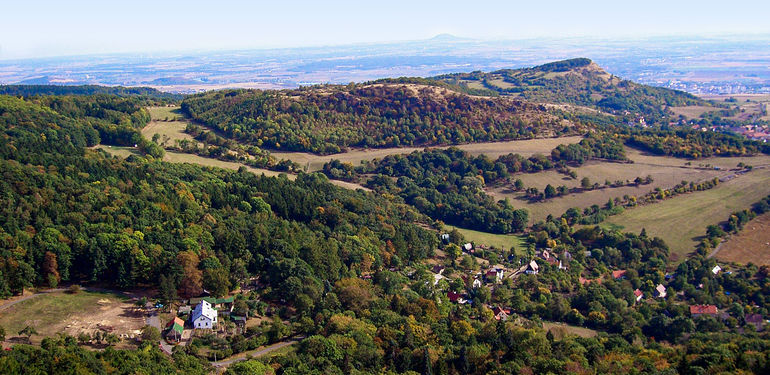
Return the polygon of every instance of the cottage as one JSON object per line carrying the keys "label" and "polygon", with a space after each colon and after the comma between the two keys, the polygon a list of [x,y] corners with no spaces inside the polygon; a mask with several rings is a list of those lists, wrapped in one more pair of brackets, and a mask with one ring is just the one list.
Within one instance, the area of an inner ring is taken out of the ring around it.
{"label": "cottage", "polygon": [[658,298],[665,298],[667,295],[666,287],[661,284],[658,284],[656,287],[655,292],[655,296]]}
{"label": "cottage", "polygon": [[237,327],[244,328],[246,325],[247,318],[242,316],[230,316],[231,319]]}
{"label": "cottage", "polygon": [[690,305],[689,308],[692,317],[696,317],[700,316],[705,315],[716,317],[718,316],[718,308],[714,305]]}
{"label": "cottage", "polygon": [[184,328],[184,321],[177,317],[173,317],[175,318],[169,322],[167,326],[168,331],[166,335],[166,339],[172,339],[178,341],[180,340],[183,334]]}
{"label": "cottage", "polygon": [[532,260],[525,271],[526,274],[538,274],[539,271],[539,267],[535,260]]}
{"label": "cottage", "polygon": [[473,250],[473,245],[470,243],[465,243],[463,246],[463,250],[468,251],[466,252],[471,252],[472,248]]}
{"label": "cottage", "polygon": [[716,265],[716,266],[712,268],[711,272],[715,275],[716,275],[723,269],[718,265]]}
{"label": "cottage", "polygon": [[446,233],[442,234],[441,233],[440,239],[445,243],[449,243],[450,239],[450,235]]}
{"label": "cottage", "polygon": [[613,271],[612,274],[613,279],[619,280],[624,279],[626,274],[626,270],[615,270],[617,271]]}
{"label": "cottage", "polygon": [[492,310],[496,320],[501,321],[507,321],[511,313],[511,309],[504,309],[498,306],[497,306]]}
{"label": "cottage", "polygon": [[218,313],[212,306],[208,301],[202,300],[195,308],[192,315],[191,319],[194,328],[199,329],[210,329],[214,327],[217,323],[217,319]]}
{"label": "cottage", "polygon": [[472,283],[472,288],[478,288],[482,286],[482,283],[480,279],[475,277]]}
{"label": "cottage", "polygon": [[436,274],[443,274],[445,267],[441,265],[434,265],[432,268],[432,272]]}
{"label": "cottage", "polygon": [[503,279],[504,275],[504,269],[500,268],[494,268],[489,270],[488,270],[485,275],[486,280],[489,282],[497,283],[501,283]]}
{"label": "cottage", "polygon": [[634,293],[635,299],[636,302],[640,302],[643,297],[643,293],[640,289],[636,289],[633,293]]}
{"label": "cottage", "polygon": [[459,293],[453,292],[451,291],[447,293],[447,296],[450,301],[454,303],[463,304],[467,303],[467,300]]}

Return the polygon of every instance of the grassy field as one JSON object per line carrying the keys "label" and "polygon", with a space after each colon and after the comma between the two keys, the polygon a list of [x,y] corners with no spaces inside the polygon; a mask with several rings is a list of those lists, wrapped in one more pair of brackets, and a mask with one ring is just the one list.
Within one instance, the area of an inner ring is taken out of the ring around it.
{"label": "grassy field", "polygon": [[[530,211],[530,223],[545,219],[548,214],[560,215],[572,207],[585,208],[595,204],[602,205],[612,198],[628,196],[641,196],[657,188],[670,188],[682,181],[703,181],[731,174],[729,170],[734,168],[741,162],[755,166],[770,165],[770,156],[765,155],[752,157],[726,158],[708,158],[692,161],[689,166],[686,159],[648,155],[634,149],[626,148],[626,155],[635,163],[627,164],[592,161],[574,169],[578,176],[576,180],[552,170],[533,174],[520,174],[515,177],[521,179],[525,187],[535,187],[542,191],[548,183],[554,186],[564,185],[571,188],[579,186],[582,178],[587,177],[592,181],[603,185],[607,179],[613,182],[617,180],[625,181],[650,175],[655,182],[647,185],[600,189],[551,199],[544,202],[530,203],[524,200],[521,192],[511,191],[509,187],[488,188],[487,191],[497,199],[509,198],[515,207],[523,207]],[[713,169],[718,166],[720,170]]]}
{"label": "grassy field", "polygon": [[[551,150],[560,144],[578,143],[583,137],[577,136],[570,137],[552,138],[500,142],[475,143],[455,146],[474,155],[486,154],[493,159],[509,153],[518,153],[524,156],[530,156],[538,153],[546,155],[550,154]],[[320,170],[325,163],[335,159],[351,163],[355,166],[360,165],[361,161],[384,157],[389,155],[406,154],[424,149],[424,147],[400,147],[398,148],[370,149],[359,149],[339,154],[321,156],[309,153],[295,152],[275,152],[271,153],[278,159],[288,159],[306,167],[310,172]]]}
{"label": "grassy field", "polygon": [[511,247],[519,251],[526,247],[526,239],[520,236],[511,234],[496,234],[466,229],[445,224],[444,226],[446,231],[451,231],[452,229],[456,229],[464,236],[465,240],[473,242],[477,245],[482,244],[489,246],[493,246],[500,249],[511,249]]}
{"label": "grassy field", "polygon": [[748,208],[753,204],[770,193],[770,168],[761,168],[726,182],[710,190],[678,196],[658,203],[627,210],[622,214],[611,217],[602,225],[619,228],[625,231],[638,232],[644,227],[649,235],[663,238],[671,249],[671,260],[676,262],[681,260],[692,251],[705,233],[707,225],[719,223],[726,220],[732,212]]}
{"label": "grassy field", "polygon": [[720,245],[716,258],[721,261],[743,264],[751,262],[757,265],[770,265],[770,212],[757,217],[746,224],[743,229],[737,234],[732,236]]}
{"label": "grassy field", "polygon": [[144,317],[140,314],[135,313],[133,303],[121,296],[107,293],[98,293],[82,291],[76,294],[70,294],[58,292],[40,295],[18,303],[0,312],[0,322],[5,329],[8,338],[16,336],[19,331],[27,326],[33,326],[39,334],[31,337],[32,343],[39,343],[43,337],[55,335],[60,332],[65,332],[71,335],[76,335],[82,332],[92,333],[100,325],[113,327],[116,334],[136,334],[144,324]]}
{"label": "grassy field", "polygon": [[184,131],[188,123],[184,118],[178,107],[147,107],[151,117],[151,122],[140,131],[144,137],[151,140],[154,134],[160,134],[160,139],[159,141],[162,146],[173,146],[176,140],[187,140],[194,141],[193,137],[186,133]]}
{"label": "grassy field", "polygon": [[695,119],[699,118],[703,114],[709,112],[715,111],[721,109],[716,107],[706,106],[686,106],[682,107],[669,107],[676,115],[682,115],[689,119]]}
{"label": "grassy field", "polygon": [[594,330],[582,327],[575,326],[569,325],[563,323],[543,322],[543,329],[547,331],[551,331],[556,339],[561,339],[567,336],[574,335],[585,338],[597,336],[598,332]]}
{"label": "grassy field", "polygon": [[[249,171],[257,175],[274,176],[279,176],[281,172],[247,166],[240,163],[224,161],[216,159],[203,157],[197,155],[177,152],[166,150],[163,160],[172,163],[188,163],[211,167],[215,167],[234,170],[244,167]],[[131,155],[138,155],[136,149],[129,147],[113,147],[102,145],[97,145],[94,149],[102,149],[113,155],[125,158]],[[353,190],[360,189],[368,191],[372,190],[354,183],[336,180],[328,181],[333,184],[344,188]],[[288,179],[292,180],[296,179],[296,174],[284,173]]]}

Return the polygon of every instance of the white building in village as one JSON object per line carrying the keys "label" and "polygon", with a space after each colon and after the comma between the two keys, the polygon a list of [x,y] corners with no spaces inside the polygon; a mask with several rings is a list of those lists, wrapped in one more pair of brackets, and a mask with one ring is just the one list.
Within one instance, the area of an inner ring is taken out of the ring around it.
{"label": "white building in village", "polygon": [[203,300],[197,305],[193,311],[192,315],[192,319],[193,327],[197,329],[210,329],[214,327],[217,323],[217,319],[218,313],[212,306],[209,302]]}

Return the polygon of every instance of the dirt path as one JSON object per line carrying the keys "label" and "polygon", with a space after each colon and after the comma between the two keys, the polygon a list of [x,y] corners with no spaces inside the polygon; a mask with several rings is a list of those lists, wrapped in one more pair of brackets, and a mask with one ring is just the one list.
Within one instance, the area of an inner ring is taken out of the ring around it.
{"label": "dirt path", "polygon": [[295,344],[305,338],[303,337],[295,337],[263,348],[259,348],[251,351],[246,351],[237,355],[240,357],[215,362],[211,362],[212,365],[219,368],[227,367],[235,363],[247,360],[251,358],[265,355],[282,348]]}

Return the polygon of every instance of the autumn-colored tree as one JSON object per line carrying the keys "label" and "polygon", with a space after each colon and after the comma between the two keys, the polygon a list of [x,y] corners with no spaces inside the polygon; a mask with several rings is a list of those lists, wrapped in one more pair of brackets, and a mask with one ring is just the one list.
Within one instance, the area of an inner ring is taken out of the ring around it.
{"label": "autumn-colored tree", "polygon": [[56,255],[48,250],[45,254],[43,263],[42,268],[42,272],[46,279],[50,288],[55,288],[61,279],[58,270],[58,264]]}
{"label": "autumn-colored tree", "polygon": [[183,277],[179,284],[179,294],[185,297],[191,297],[200,295],[202,291],[202,271],[197,268],[200,261],[198,255],[191,251],[182,251],[177,256],[177,260],[183,271]]}

